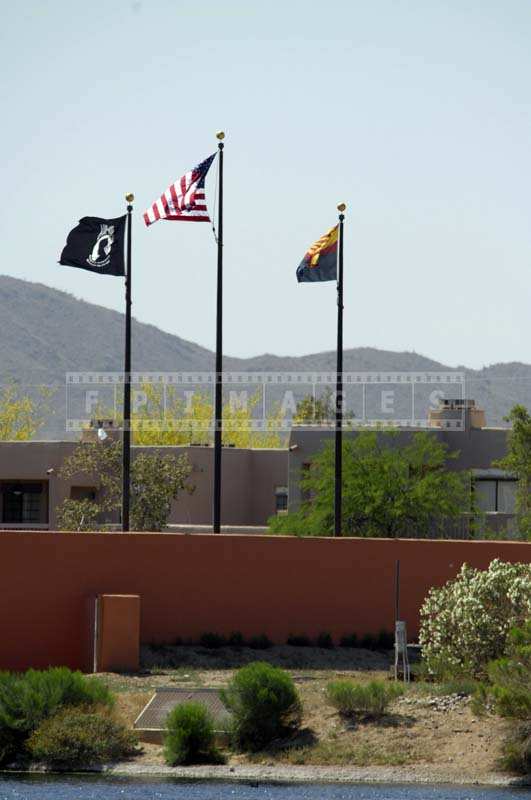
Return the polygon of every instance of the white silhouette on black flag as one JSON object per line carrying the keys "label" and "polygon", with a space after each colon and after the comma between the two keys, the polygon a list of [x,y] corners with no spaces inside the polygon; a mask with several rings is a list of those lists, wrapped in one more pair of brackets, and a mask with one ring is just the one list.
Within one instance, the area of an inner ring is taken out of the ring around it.
{"label": "white silhouette on black flag", "polygon": [[85,217],[80,220],[78,225],[68,234],[66,246],[61,253],[60,264],[84,269],[102,274],[120,276],[125,276],[124,251],[124,238],[126,219],[125,215],[114,219],[106,219],[95,217]]}

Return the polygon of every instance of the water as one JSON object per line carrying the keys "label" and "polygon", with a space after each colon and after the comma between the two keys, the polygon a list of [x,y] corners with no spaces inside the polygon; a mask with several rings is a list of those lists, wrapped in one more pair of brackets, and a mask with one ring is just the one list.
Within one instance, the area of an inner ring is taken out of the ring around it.
{"label": "water", "polygon": [[332,800],[522,800],[531,797],[526,789],[442,786],[351,785],[327,784],[301,785],[242,784],[211,782],[185,782],[169,779],[147,781],[115,778],[87,777],[40,777],[0,777],[0,800]]}

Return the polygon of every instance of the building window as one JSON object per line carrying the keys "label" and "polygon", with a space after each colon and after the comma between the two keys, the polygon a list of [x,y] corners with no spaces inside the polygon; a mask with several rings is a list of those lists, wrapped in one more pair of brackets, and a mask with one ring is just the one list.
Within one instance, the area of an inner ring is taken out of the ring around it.
{"label": "building window", "polygon": [[2,522],[14,524],[33,523],[42,523],[47,521],[46,494],[45,487],[42,482],[27,483],[23,482],[2,483],[1,491],[2,495]]}
{"label": "building window", "polygon": [[277,486],[275,490],[275,507],[276,513],[283,513],[287,512],[288,508],[288,488],[285,486]]}
{"label": "building window", "polygon": [[515,505],[517,481],[509,479],[476,479],[474,483],[474,489],[476,504],[480,511],[487,512],[494,512],[515,513]]}

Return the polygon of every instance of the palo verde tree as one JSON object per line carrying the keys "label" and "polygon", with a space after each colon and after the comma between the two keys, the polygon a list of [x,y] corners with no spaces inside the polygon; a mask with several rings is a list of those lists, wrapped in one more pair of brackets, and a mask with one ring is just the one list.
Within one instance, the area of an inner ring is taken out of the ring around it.
{"label": "palo verde tree", "polygon": [[[297,403],[295,413],[293,419],[293,423],[297,425],[323,425],[335,422],[336,409],[335,404],[335,395],[329,387],[319,397],[309,394]],[[343,420],[344,424],[352,421],[354,417],[353,411],[343,410]]]}
{"label": "palo verde tree", "polygon": [[[102,527],[100,520],[107,515],[119,511],[121,507],[122,446],[120,441],[112,441],[80,443],[64,462],[59,476],[68,480],[81,475],[91,477],[96,488],[97,500],[84,500],[66,499],[57,509],[60,530],[94,530]],[[172,501],[176,499],[181,491],[194,491],[189,479],[191,467],[186,456],[164,455],[157,450],[153,452],[141,452],[133,454],[131,466],[131,529],[139,531],[161,531],[167,523],[170,513]]]}
{"label": "palo verde tree", "polygon": [[9,383],[0,388],[0,441],[23,441],[31,439],[43,425],[47,414],[46,401],[49,397],[49,391],[42,387],[37,397],[33,398],[24,393],[20,387],[13,383]]}
{"label": "palo verde tree", "polygon": [[516,497],[516,510],[518,517],[518,528],[520,536],[525,540],[531,541],[531,416],[526,408],[522,405],[515,405],[505,419],[513,425],[508,435],[508,448],[506,457],[497,462],[497,466],[516,475],[518,482]]}
{"label": "palo verde tree", "polygon": [[[207,393],[193,392],[186,401],[171,387],[163,387],[152,384],[143,384],[140,391],[144,402],[138,404],[132,415],[133,436],[135,445],[186,445],[191,443],[209,444],[213,442],[213,429],[214,409],[211,397]],[[253,425],[253,411],[259,403],[258,394],[235,401],[225,403],[223,407],[223,444],[243,448],[277,448],[282,446],[282,439],[278,432],[280,421],[279,412],[270,414],[266,421],[265,430],[254,430]]]}
{"label": "palo verde tree", "polygon": [[[425,534],[429,530],[443,530],[448,521],[457,518],[462,512],[470,510],[470,476],[466,473],[449,472],[446,466],[447,460],[456,457],[457,453],[449,453],[446,446],[427,433],[415,433],[407,444],[401,444],[397,432],[388,431],[360,431],[356,436],[343,442],[343,491],[342,530],[344,534],[372,537],[400,537]],[[334,530],[334,444],[330,441],[315,457],[300,485],[305,498],[297,512],[271,518],[269,522],[271,531],[301,535],[331,535]]]}

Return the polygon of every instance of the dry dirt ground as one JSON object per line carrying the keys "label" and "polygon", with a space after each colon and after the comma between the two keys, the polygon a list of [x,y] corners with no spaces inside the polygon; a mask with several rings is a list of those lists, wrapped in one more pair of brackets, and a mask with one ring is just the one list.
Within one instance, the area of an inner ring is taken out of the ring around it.
{"label": "dry dirt ground", "polygon": [[[227,752],[227,764],[236,770],[244,765],[271,767],[336,765],[338,769],[348,767],[393,767],[405,769],[410,778],[471,782],[492,782],[492,776],[500,772],[497,764],[507,723],[492,716],[478,718],[472,714],[467,696],[441,694],[438,687],[412,682],[404,695],[393,703],[383,720],[354,723],[341,717],[326,701],[325,688],[329,681],[342,677],[363,681],[389,678],[390,655],[349,648],[325,650],[284,646],[262,651],[223,649],[209,651],[204,648],[183,647],[143,652],[144,669],[140,674],[128,675],[109,673],[102,675],[111,689],[118,693],[117,710],[131,725],[158,686],[187,687],[222,687],[228,683],[236,667],[251,660],[266,660],[290,670],[299,691],[304,711],[301,733],[297,738],[270,751],[249,756]],[[144,751],[135,761],[137,767],[153,768],[164,764],[161,746],[144,743]]]}

